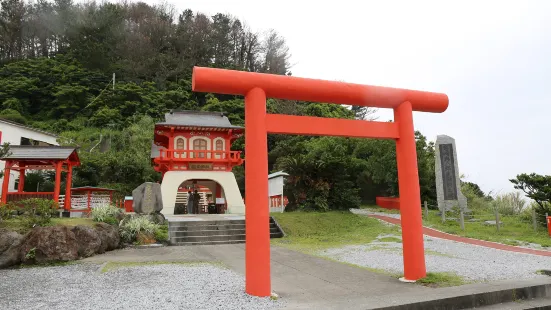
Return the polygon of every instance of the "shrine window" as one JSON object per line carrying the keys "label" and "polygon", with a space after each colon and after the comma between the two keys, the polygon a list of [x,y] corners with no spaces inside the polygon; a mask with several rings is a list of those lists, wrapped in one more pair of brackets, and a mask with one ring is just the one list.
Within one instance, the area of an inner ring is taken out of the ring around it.
{"label": "shrine window", "polygon": [[176,149],[185,149],[185,142],[184,138],[178,138],[176,141]]}
{"label": "shrine window", "polygon": [[215,143],[215,150],[218,151],[224,151],[224,141],[222,140],[217,140]]}
{"label": "shrine window", "polygon": [[[207,145],[208,143],[206,139],[197,139],[193,141],[193,149],[194,151],[201,150],[207,150]],[[195,156],[198,158],[205,158],[206,156],[206,152],[195,152]]]}
{"label": "shrine window", "polygon": [[181,137],[177,137],[175,141],[175,148],[174,157],[177,158],[183,158],[187,157],[187,155],[185,151],[182,151],[186,149],[186,143],[185,138]]}

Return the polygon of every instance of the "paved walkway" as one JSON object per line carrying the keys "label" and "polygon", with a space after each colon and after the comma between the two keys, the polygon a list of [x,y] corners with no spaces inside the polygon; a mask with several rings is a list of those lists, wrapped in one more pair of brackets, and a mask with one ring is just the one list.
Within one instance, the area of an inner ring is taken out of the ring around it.
{"label": "paved walkway", "polygon": [[[513,246],[492,242],[475,239],[468,238],[450,234],[445,233],[431,228],[423,227],[423,234],[429,236],[459,242],[475,245],[497,249],[507,251],[551,257],[551,251],[540,250],[530,249]],[[373,214],[369,214],[368,216],[374,218],[396,225],[400,225],[400,219],[390,217],[386,216]]]}
{"label": "paved walkway", "polygon": [[[312,309],[312,304],[329,306],[337,302],[341,305],[348,302],[362,300],[366,298],[377,299],[381,302],[386,302],[382,296],[395,293],[417,293],[424,295],[432,289],[418,285],[399,282],[397,279],[356,267],[305,254],[279,247],[271,247],[271,256],[272,290],[281,296],[285,303],[285,307],[291,309]],[[112,261],[121,262],[179,261],[188,262],[220,262],[237,272],[245,275],[245,244],[235,244],[233,245],[195,246],[176,246],[146,249],[127,249],[117,250],[85,259],[82,261],[99,263]]]}

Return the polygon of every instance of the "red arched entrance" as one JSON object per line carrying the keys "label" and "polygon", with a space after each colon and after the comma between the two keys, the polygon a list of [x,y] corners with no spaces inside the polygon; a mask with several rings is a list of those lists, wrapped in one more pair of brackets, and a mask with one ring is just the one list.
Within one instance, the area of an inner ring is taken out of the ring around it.
{"label": "red arched entrance", "polygon": [[[426,276],[422,226],[420,193],[418,175],[416,148],[412,112],[417,111],[439,113],[444,112],[448,106],[448,97],[444,94],[392,88],[293,77],[200,67],[193,67],[192,90],[199,92],[209,92],[245,96],[245,122],[246,186],[246,292],[256,296],[269,296],[271,292],[270,265],[270,248],[268,194],[267,133],[395,139],[396,145],[401,221],[403,241],[404,275],[405,280],[416,280]],[[394,122],[379,122],[311,117],[269,114],[266,113],[266,97],[283,99],[321,102],[383,108],[390,108],[394,110]]]}

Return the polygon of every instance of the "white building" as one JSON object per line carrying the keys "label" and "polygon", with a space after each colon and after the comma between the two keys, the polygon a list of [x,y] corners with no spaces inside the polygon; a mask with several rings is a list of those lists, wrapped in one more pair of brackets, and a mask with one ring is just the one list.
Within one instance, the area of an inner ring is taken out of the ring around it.
{"label": "white building", "polygon": [[[11,145],[37,145],[41,146],[58,145],[57,140],[57,136],[51,133],[25,126],[18,123],[2,119],[0,119],[0,144],[8,143]],[[18,172],[12,170],[10,178],[9,191],[16,191],[15,184],[17,178],[18,180]],[[0,161],[0,171],[4,172],[5,163],[6,162]],[[0,178],[0,184],[2,184],[3,178]],[[0,195],[2,190],[0,186]]]}
{"label": "white building", "polygon": [[283,188],[284,190],[284,178],[289,175],[283,171],[279,171],[268,175],[268,188],[269,204],[270,212],[283,212],[285,205]]}

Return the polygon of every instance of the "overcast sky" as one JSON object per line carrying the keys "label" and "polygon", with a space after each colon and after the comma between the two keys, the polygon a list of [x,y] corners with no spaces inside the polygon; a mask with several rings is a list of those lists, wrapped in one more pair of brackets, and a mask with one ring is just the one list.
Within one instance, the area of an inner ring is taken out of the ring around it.
{"label": "overcast sky", "polygon": [[[286,38],[292,54],[293,76],[337,80],[356,83],[445,92],[451,100],[448,110],[442,114],[414,113],[415,127],[434,142],[438,134],[446,134],[456,139],[460,172],[470,181],[478,183],[484,191],[505,192],[513,189],[508,179],[513,178],[519,173],[551,174],[549,124],[551,115],[551,1],[452,1],[392,1],[344,0],[336,1],[280,0],[276,1],[228,0],[168,0],[180,11],[186,8],[212,15],[219,12],[232,14],[244,21],[255,30],[262,31],[273,28]],[[379,110],[380,120],[392,119],[392,111]],[[146,2],[153,4],[160,2],[152,0]]]}

